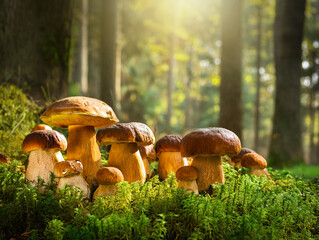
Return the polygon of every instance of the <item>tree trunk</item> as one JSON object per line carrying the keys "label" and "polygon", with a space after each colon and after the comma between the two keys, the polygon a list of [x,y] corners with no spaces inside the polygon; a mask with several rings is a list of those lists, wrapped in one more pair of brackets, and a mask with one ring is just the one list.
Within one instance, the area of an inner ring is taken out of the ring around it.
{"label": "tree trunk", "polygon": [[241,48],[241,14],[242,0],[222,0],[222,33],[221,66],[220,104],[220,114],[219,125],[232,131],[237,134],[240,139],[242,135],[242,95]]}
{"label": "tree trunk", "polygon": [[9,0],[2,0],[0,3],[0,9],[4,9],[0,13],[0,82],[15,84],[28,91],[33,98],[39,100],[44,100],[60,98],[68,96],[68,81],[71,39],[71,27],[72,19],[73,1],[58,0],[53,2],[47,0],[37,1],[23,0],[25,1]]}
{"label": "tree trunk", "polygon": [[190,94],[191,84],[193,80],[193,50],[194,52],[192,45],[190,48],[189,57],[189,61],[187,67],[187,81],[186,85],[187,87],[185,109],[185,124],[184,131],[187,132],[187,130],[191,129],[192,123],[191,125],[192,113],[192,98]]}
{"label": "tree trunk", "polygon": [[260,104],[260,97],[261,79],[260,81],[261,76],[260,72],[261,64],[261,54],[262,24],[262,6],[258,4],[257,9],[257,15],[258,19],[257,28],[258,33],[257,34],[257,50],[256,48],[257,54],[256,68],[257,72],[256,85],[255,107],[255,116],[254,121],[255,119],[254,130],[254,150],[259,153],[259,135],[260,115],[260,110],[259,112]]}
{"label": "tree trunk", "polygon": [[89,8],[88,0],[82,0],[82,19],[81,40],[81,91],[82,95],[87,96],[88,94],[88,17],[89,19],[88,13],[89,11],[88,6]]}
{"label": "tree trunk", "polygon": [[290,0],[277,0],[276,9],[276,16],[274,29],[276,84],[275,109],[273,124],[273,128],[269,153],[269,162],[272,166],[281,167],[303,162],[303,156],[301,140],[301,116],[300,111],[301,107],[300,98],[301,92],[300,88],[301,68],[301,45],[303,37],[303,31],[305,15],[305,10],[306,0],[300,0],[292,1]]}
{"label": "tree trunk", "polygon": [[121,99],[120,92],[121,79],[120,72],[121,72],[120,67],[121,58],[120,53],[121,53],[120,36],[121,29],[120,28],[120,5],[119,0],[103,0],[102,3],[101,22],[102,20],[101,37],[101,49],[100,53],[101,61],[101,99],[111,106],[119,117],[120,113],[120,103]]}

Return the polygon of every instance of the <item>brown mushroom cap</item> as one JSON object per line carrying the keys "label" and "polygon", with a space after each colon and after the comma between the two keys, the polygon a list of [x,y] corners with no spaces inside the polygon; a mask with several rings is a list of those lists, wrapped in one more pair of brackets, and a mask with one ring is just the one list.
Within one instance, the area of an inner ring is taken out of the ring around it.
{"label": "brown mushroom cap", "polygon": [[37,130],[51,130],[53,129],[49,126],[44,124],[41,124],[37,125],[31,129],[31,132],[33,132]]}
{"label": "brown mushroom cap", "polygon": [[197,168],[190,166],[183,166],[178,169],[176,173],[176,177],[178,180],[191,181],[196,180],[198,178],[199,172]]}
{"label": "brown mushroom cap", "polygon": [[241,150],[239,154],[235,156],[232,156],[231,159],[232,161],[236,163],[236,162],[240,162],[242,158],[245,154],[251,153],[255,153],[255,151],[251,149],[247,148],[241,148]]}
{"label": "brown mushroom cap", "polygon": [[83,167],[81,162],[77,160],[68,160],[60,162],[54,165],[54,175],[58,177],[65,177],[71,175],[77,174],[83,172]]}
{"label": "brown mushroom cap", "polygon": [[0,154],[0,163],[8,163],[9,162],[9,158],[5,155],[1,153]]}
{"label": "brown mushroom cap", "polygon": [[139,149],[142,159],[148,158],[147,159],[152,162],[153,161],[156,159],[156,155],[155,148],[153,144],[145,146],[139,146]]}
{"label": "brown mushroom cap", "polygon": [[22,146],[23,152],[27,152],[39,149],[49,149],[66,150],[67,146],[67,142],[63,134],[60,133],[54,130],[37,130],[33,132],[32,132],[26,136],[23,142]]}
{"label": "brown mushroom cap", "polygon": [[124,181],[124,177],[122,173],[118,168],[112,167],[103,167],[99,169],[96,174],[96,178],[99,184],[102,185],[109,185],[118,183]]}
{"label": "brown mushroom cap", "polygon": [[249,154],[245,154],[242,158],[241,164],[243,167],[250,168],[258,168],[263,169],[267,167],[267,163],[265,159],[260,155],[256,153],[247,153]]}
{"label": "brown mushroom cap", "polygon": [[236,155],[240,152],[241,148],[241,144],[240,140],[235,133],[231,131],[224,128],[202,128],[191,132],[185,136],[182,140],[181,145],[181,152],[182,156],[186,157],[199,156],[222,156],[226,155],[231,156]]}
{"label": "brown mushroom cap", "polygon": [[156,142],[155,147],[156,153],[158,154],[161,152],[180,152],[180,148],[182,137],[178,135],[168,135],[161,138]]}
{"label": "brown mushroom cap", "polygon": [[62,128],[72,125],[79,125],[99,127],[105,127],[113,124],[119,121],[117,118],[111,107],[105,103],[97,99],[86,97],[82,97],[78,96],[76,97],[70,97],[58,100],[51,105],[47,109],[40,117],[42,121],[51,125]]}
{"label": "brown mushroom cap", "polygon": [[115,143],[127,143],[134,142],[141,146],[146,146],[154,143],[155,139],[154,135],[150,128],[146,125],[142,123],[136,122],[129,123],[118,123],[108,127],[100,129],[97,134],[97,141],[99,145],[109,145]]}

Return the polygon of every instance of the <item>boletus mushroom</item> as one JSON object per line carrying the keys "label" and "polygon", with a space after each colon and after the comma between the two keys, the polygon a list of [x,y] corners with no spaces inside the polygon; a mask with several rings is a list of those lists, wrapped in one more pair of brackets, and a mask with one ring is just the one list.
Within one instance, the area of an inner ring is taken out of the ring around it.
{"label": "boletus mushroom", "polygon": [[267,169],[266,170],[267,164],[267,163],[265,159],[260,155],[256,153],[248,153],[244,155],[243,156],[241,162],[242,167],[249,168],[251,168],[250,174],[252,175],[256,175],[258,178],[260,175],[264,175],[269,179],[270,179],[270,175]]}
{"label": "boletus mushroom", "polygon": [[198,171],[195,167],[191,166],[184,166],[180,168],[179,168],[176,173],[176,177],[178,181],[178,188],[182,188],[188,193],[195,192],[193,193],[198,194],[198,186],[196,181],[198,177],[199,173]]}
{"label": "boletus mushroom", "polygon": [[93,184],[96,173],[102,164],[99,148],[96,142],[96,137],[95,128],[99,128],[108,126],[118,122],[117,118],[111,107],[105,103],[97,99],[85,97],[69,97],[57,101],[47,108],[45,112],[40,117],[42,121],[53,126],[61,128],[68,127],[68,140],[67,159],[71,160],[74,159],[80,160],[83,165],[83,175],[90,186]]}
{"label": "boletus mushroom", "polygon": [[230,156],[236,155],[240,152],[241,148],[241,144],[240,140],[235,133],[231,131],[224,128],[202,128],[191,132],[184,137],[181,142],[181,153],[183,157],[193,157],[192,166],[198,169],[199,173],[197,181],[198,187],[200,192],[208,190],[211,184],[213,184],[217,182],[221,183],[225,183],[222,161],[221,156],[227,155]]}
{"label": "boletus mushroom", "polygon": [[167,178],[169,173],[173,172],[176,173],[176,172],[179,168],[184,166],[188,166],[188,163],[187,158],[183,158],[181,155],[180,149],[181,141],[181,137],[177,135],[168,135],[161,138],[156,142],[155,147],[156,152],[158,159],[158,171],[159,177],[162,181],[163,180]]}
{"label": "boletus mushroom", "polygon": [[61,189],[66,185],[74,186],[79,188],[83,191],[83,195],[87,198],[91,197],[90,196],[90,188],[88,184],[85,180],[82,174],[83,171],[83,167],[80,161],[74,160],[66,160],[55,164],[54,169],[54,174],[58,179],[58,184],[56,188]]}
{"label": "boletus mushroom", "polygon": [[122,173],[119,169],[112,167],[101,167],[103,168],[99,169],[96,175],[96,178],[99,184],[99,186],[94,193],[93,198],[94,200],[99,197],[110,196],[114,196],[119,188],[115,185],[118,183],[124,181],[124,177]]}
{"label": "boletus mushroom", "polygon": [[8,164],[9,162],[9,158],[5,155],[1,153],[0,154],[0,165],[1,163]]}
{"label": "boletus mushroom", "polygon": [[38,176],[42,178],[46,184],[50,179],[50,172],[53,172],[55,164],[64,160],[60,150],[66,150],[67,146],[67,142],[64,135],[54,130],[37,130],[27,135],[23,141],[22,148],[24,152],[30,152],[29,156],[29,160],[26,171],[26,177],[31,183],[34,187],[37,184]]}
{"label": "boletus mushroom", "polygon": [[144,184],[146,176],[145,168],[140,154],[138,146],[146,146],[154,143],[155,139],[154,135],[150,128],[146,125],[142,123],[134,122],[129,123],[118,123],[114,125],[104,128],[100,129],[97,134],[97,141],[99,145],[112,145],[109,153],[109,157],[107,167],[113,167],[118,168],[123,174],[125,181],[132,182],[139,181]]}
{"label": "boletus mushroom", "polygon": [[242,148],[239,154],[235,156],[232,156],[231,159],[235,166],[233,167],[241,167],[241,165],[242,157],[246,154],[251,153],[255,153],[255,151],[251,149],[247,148]]}
{"label": "boletus mushroom", "polygon": [[155,149],[153,144],[146,146],[139,146],[139,149],[143,163],[145,168],[146,176],[147,179],[150,179],[152,175],[152,170],[150,166],[150,163],[154,162],[156,159],[156,154]]}
{"label": "boletus mushroom", "polygon": [[31,132],[33,132],[37,130],[51,130],[53,129],[49,126],[45,124],[39,124],[37,125],[31,129]]}

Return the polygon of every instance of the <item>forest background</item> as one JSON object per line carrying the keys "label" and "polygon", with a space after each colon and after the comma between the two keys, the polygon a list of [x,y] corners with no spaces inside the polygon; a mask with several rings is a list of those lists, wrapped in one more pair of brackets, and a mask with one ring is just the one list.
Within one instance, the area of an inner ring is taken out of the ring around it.
{"label": "forest background", "polygon": [[319,164],[319,0],[313,0],[173,0],[76,0],[36,1],[0,0],[0,21],[0,81],[2,85],[13,84],[22,89],[33,100],[45,108],[49,102],[67,96],[82,95],[101,99],[113,107],[121,122],[139,121],[149,125],[157,137],[174,133],[183,135],[193,129],[218,126],[232,130],[241,138],[242,146],[251,148],[268,158],[270,166],[281,167],[297,163]]}

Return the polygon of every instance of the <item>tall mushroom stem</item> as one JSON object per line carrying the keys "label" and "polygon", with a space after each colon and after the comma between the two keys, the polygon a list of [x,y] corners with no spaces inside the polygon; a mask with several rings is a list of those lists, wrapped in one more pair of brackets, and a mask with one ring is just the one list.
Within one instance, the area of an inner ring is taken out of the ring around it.
{"label": "tall mushroom stem", "polygon": [[96,140],[96,135],[95,130],[93,126],[71,125],[68,128],[68,138],[67,159],[70,160],[75,159],[81,161],[83,168],[83,175],[85,179],[91,187],[95,181],[95,177],[96,173],[102,164],[101,159],[101,155]]}
{"label": "tall mushroom stem", "polygon": [[107,167],[113,167],[118,168],[123,174],[124,180],[130,182],[141,181],[141,183],[145,183],[146,175],[145,169],[138,147],[136,143],[118,143],[112,145],[110,150],[108,162]]}
{"label": "tall mushroom stem", "polygon": [[158,167],[159,178],[162,180],[163,180],[167,178],[169,173],[173,172],[176,173],[176,172],[180,167],[184,166],[188,166],[188,162],[187,159],[182,157],[180,152],[161,152],[158,157],[159,158]]}
{"label": "tall mushroom stem", "polygon": [[196,182],[196,180],[192,180],[188,181],[184,180],[180,180],[179,182],[178,180],[178,188],[183,188],[187,194],[188,193],[194,192],[195,194],[199,194],[198,190],[198,186]]}
{"label": "tall mushroom stem", "polygon": [[195,156],[193,159],[192,166],[197,168],[199,172],[199,175],[197,180],[198,188],[199,192],[208,190],[210,185],[216,183],[216,182],[223,183],[225,182],[223,169],[222,158],[219,156]]}
{"label": "tall mushroom stem", "polygon": [[42,149],[38,149],[30,152],[28,165],[27,166],[26,174],[26,178],[30,181],[33,186],[37,183],[38,177],[38,176],[42,178],[45,183],[49,183],[51,171],[52,173],[54,169],[54,165],[59,162],[64,161],[63,157],[60,151],[55,149],[48,149],[44,150]]}

